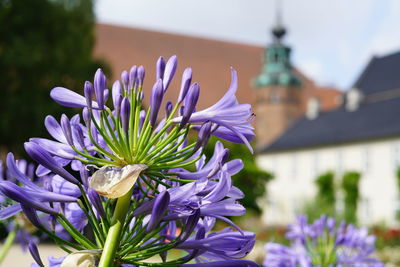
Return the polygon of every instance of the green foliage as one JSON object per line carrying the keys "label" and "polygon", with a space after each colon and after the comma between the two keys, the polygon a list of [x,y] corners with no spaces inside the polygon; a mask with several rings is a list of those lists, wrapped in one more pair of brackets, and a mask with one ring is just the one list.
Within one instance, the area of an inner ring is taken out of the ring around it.
{"label": "green foliage", "polygon": [[400,166],[398,166],[396,171],[397,185],[399,191],[400,193]]}
{"label": "green foliage", "polygon": [[[245,209],[250,209],[259,214],[261,210],[256,201],[260,197],[264,196],[266,192],[266,183],[273,178],[272,174],[260,169],[256,164],[254,155],[250,153],[248,149],[245,145],[223,142],[224,146],[230,150],[230,159],[237,159],[239,158],[243,161],[244,167],[240,172],[232,177],[234,183],[238,188],[242,190],[245,196],[240,202],[247,208]],[[213,152],[215,143],[219,139],[215,138],[211,138],[209,144],[206,148],[205,152],[207,156],[211,156]]]}
{"label": "green foliage", "polygon": [[[398,191],[398,195],[400,195],[400,166],[398,166],[396,172],[397,187]],[[397,220],[400,221],[400,207],[397,207],[396,213],[395,215]]]}
{"label": "green foliage", "polygon": [[335,193],[334,172],[327,172],[317,177],[315,181],[315,185],[317,186],[317,193],[314,199],[305,203],[303,207],[300,212],[305,214],[312,221],[318,219],[323,214],[333,217],[337,218],[337,215],[335,211],[336,201]]}
{"label": "green foliage", "polygon": [[335,212],[335,205],[336,199],[335,194],[334,177],[334,173],[332,172],[328,172],[321,175],[316,179],[315,183],[317,186],[318,191],[317,192],[317,205],[321,205],[326,208],[325,214],[329,216],[333,216]]}
{"label": "green foliage", "polygon": [[343,177],[342,183],[342,187],[344,191],[344,195],[345,207],[344,216],[345,220],[349,223],[356,223],[357,218],[356,218],[358,202],[360,193],[359,192],[359,183],[361,176],[360,172],[351,171],[350,172],[346,172]]}
{"label": "green foliage", "polygon": [[91,79],[97,67],[104,64],[91,58],[94,44],[94,17],[92,0],[0,0],[0,63],[0,80],[1,84],[0,97],[2,101],[0,107],[0,145],[8,150],[21,151],[22,143],[32,136],[45,136],[45,131],[43,125],[43,121],[46,114],[54,114],[57,119],[64,109],[52,101],[49,96],[50,90],[57,85],[81,91],[85,80]]}

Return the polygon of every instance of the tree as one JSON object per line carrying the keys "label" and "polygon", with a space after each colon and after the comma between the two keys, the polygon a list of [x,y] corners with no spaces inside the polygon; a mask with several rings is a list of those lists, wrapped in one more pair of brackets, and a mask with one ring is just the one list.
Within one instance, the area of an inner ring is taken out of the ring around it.
{"label": "tree", "polygon": [[357,219],[357,211],[358,201],[360,196],[359,187],[359,183],[361,176],[360,172],[350,171],[344,174],[342,182],[342,187],[344,191],[344,197],[345,207],[344,216],[345,220],[349,223],[356,223]]}
{"label": "tree", "polygon": [[317,205],[323,206],[325,210],[325,214],[329,216],[334,216],[335,210],[335,205],[336,201],[334,183],[334,176],[333,172],[328,172],[321,175],[317,178],[315,182],[317,186],[318,189],[317,194]]}
{"label": "tree", "polygon": [[81,91],[84,81],[92,78],[96,68],[100,66],[104,67],[104,63],[93,59],[92,52],[94,44],[94,17],[92,0],[0,0],[0,63],[0,97],[1,101],[0,110],[0,145],[8,150],[21,151],[23,142],[34,136],[45,136],[43,121],[47,114],[61,114],[63,109],[49,98],[49,91],[56,86],[62,86],[75,90]]}

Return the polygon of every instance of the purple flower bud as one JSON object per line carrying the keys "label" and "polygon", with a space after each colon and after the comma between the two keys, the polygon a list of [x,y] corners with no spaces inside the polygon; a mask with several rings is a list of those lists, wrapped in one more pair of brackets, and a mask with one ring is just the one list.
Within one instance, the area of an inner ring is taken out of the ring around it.
{"label": "purple flower bud", "polygon": [[172,111],[173,107],[173,105],[171,101],[169,101],[166,103],[165,110],[166,117],[167,119],[170,115]]}
{"label": "purple flower bud", "polygon": [[27,206],[41,211],[45,213],[56,215],[58,212],[54,209],[34,199],[27,194],[27,192],[20,187],[11,182],[7,181],[4,181],[0,183],[0,192],[11,199],[22,204]]}
{"label": "purple flower bud", "polygon": [[70,146],[74,146],[73,138],[72,137],[71,126],[70,122],[68,118],[65,114],[62,114],[60,123],[61,125],[62,130],[67,141]]}
{"label": "purple flower bud", "polygon": [[123,130],[127,133],[128,132],[128,128],[130,115],[130,103],[128,98],[124,97],[121,104],[121,121]]}
{"label": "purple flower bud", "polygon": [[179,116],[183,116],[185,107],[183,106],[182,105],[179,109]]}
{"label": "purple flower bud", "polygon": [[44,267],[44,265],[40,257],[38,249],[35,243],[31,240],[30,242],[29,240],[29,246],[28,244],[29,251],[31,255],[35,261],[39,266]]}
{"label": "purple flower bud", "polygon": [[109,96],[109,91],[110,90],[106,89],[104,91],[104,103],[107,103]]}
{"label": "purple flower bud", "polygon": [[92,104],[93,90],[93,86],[91,82],[87,81],[86,80],[84,87],[84,93],[87,104],[87,106],[90,110],[92,108]]}
{"label": "purple flower bud", "polygon": [[94,124],[91,124],[90,128],[91,130],[91,134],[93,138],[93,139],[97,144],[98,142],[98,134],[99,134]]}
{"label": "purple flower bud", "polygon": [[181,241],[185,241],[188,237],[189,238],[192,233],[196,227],[199,221],[200,217],[200,209],[196,209],[198,210],[195,210],[194,214],[188,217],[188,218],[186,221],[186,226],[184,230],[185,231],[183,235],[182,236]]}
{"label": "purple flower bud", "polygon": [[136,65],[135,65],[131,67],[129,75],[129,89],[132,89],[135,85],[136,82],[138,69]]}
{"label": "purple flower bud", "polygon": [[30,157],[46,168],[50,170],[64,178],[68,181],[74,184],[79,184],[78,180],[74,177],[62,167],[59,163],[55,161],[47,151],[37,144],[32,142],[25,142],[24,145],[26,151]]}
{"label": "purple flower bud", "polygon": [[150,125],[153,126],[154,126],[157,119],[157,117],[161,104],[163,96],[163,84],[161,79],[159,79],[154,85],[152,89],[150,103]]}
{"label": "purple flower bud", "polygon": [[84,137],[82,128],[78,124],[74,124],[73,126],[72,124],[73,134],[78,142],[81,148],[81,149],[85,149]]}
{"label": "purple flower bud", "polygon": [[178,103],[181,103],[184,99],[185,98],[190,86],[192,78],[192,69],[190,68],[186,68],[183,73],[179,97],[178,98]]}
{"label": "purple flower bud", "polygon": [[144,97],[144,93],[145,92],[141,91],[140,92],[138,95],[138,100],[141,101],[142,101]]}
{"label": "purple flower bud", "polygon": [[82,116],[86,126],[89,127],[90,127],[91,123],[91,115],[90,111],[86,108],[84,108],[82,112]]}
{"label": "purple flower bud", "polygon": [[89,187],[87,194],[91,203],[95,208],[99,216],[105,218],[105,213],[100,196],[94,189],[90,188]]}
{"label": "purple flower bud", "polygon": [[96,71],[94,79],[94,89],[96,97],[97,102],[99,107],[99,109],[103,110],[104,108],[104,91],[106,88],[107,81],[105,76],[102,70],[100,68]]}
{"label": "purple flower bud", "polygon": [[0,220],[2,221],[12,217],[20,212],[21,212],[21,205],[19,204],[13,204],[13,205],[5,207],[2,207],[0,211]]}
{"label": "purple flower bud", "polygon": [[190,118],[195,109],[199,97],[200,89],[198,83],[194,83],[190,88],[185,103],[185,107],[183,111],[183,114],[182,119],[180,123],[180,126],[183,128],[186,124]]}
{"label": "purple flower bud", "polygon": [[170,57],[170,58],[166,64],[163,79],[163,84],[164,92],[167,90],[170,83],[176,71],[177,65],[177,58],[175,54],[174,56]]}
{"label": "purple flower bud", "polygon": [[170,196],[168,192],[169,191],[162,191],[155,199],[154,205],[152,209],[151,217],[147,226],[146,230],[149,232],[155,229],[158,225],[167,210],[170,200]]}
{"label": "purple flower bud", "polygon": [[22,211],[23,211],[25,215],[32,224],[38,228],[41,228],[42,226],[39,219],[35,209],[32,208],[26,205],[22,204],[21,205]]}
{"label": "purple flower bud", "polygon": [[139,130],[140,132],[143,126],[144,121],[146,116],[146,112],[143,110],[141,110],[139,116]]}
{"label": "purple flower bud", "polygon": [[140,87],[144,85],[143,84],[145,76],[145,69],[142,65],[138,67],[137,74],[138,82],[137,80],[138,85],[136,86]]}
{"label": "purple flower bud", "polygon": [[122,94],[122,88],[120,83],[117,79],[117,81],[115,81],[112,87],[112,93],[113,105],[115,110],[119,110],[121,102],[120,103]]}
{"label": "purple flower bud", "polygon": [[221,163],[219,164],[224,165],[227,161],[228,159],[230,154],[230,150],[227,148],[225,148],[221,159]]}
{"label": "purple flower bud", "polygon": [[165,67],[165,61],[163,57],[162,56],[157,60],[156,67],[156,80],[163,79],[164,75]]}
{"label": "purple flower bud", "polygon": [[127,71],[125,70],[124,70],[121,75],[121,80],[123,85],[126,91],[128,89],[129,79],[129,75]]}
{"label": "purple flower bud", "polygon": [[88,172],[85,168],[81,168],[79,171],[81,179],[81,180],[83,184],[87,189],[88,185]]}
{"label": "purple flower bud", "polygon": [[209,140],[211,135],[211,130],[212,124],[209,120],[208,122],[203,123],[200,128],[198,135],[198,138],[195,146],[194,151],[196,151],[207,144]]}

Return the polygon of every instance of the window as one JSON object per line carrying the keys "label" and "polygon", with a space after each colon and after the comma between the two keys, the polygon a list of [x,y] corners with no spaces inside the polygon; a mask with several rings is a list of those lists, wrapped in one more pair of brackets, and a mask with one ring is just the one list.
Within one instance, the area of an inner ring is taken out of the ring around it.
{"label": "window", "polygon": [[362,167],[364,171],[364,172],[368,172],[371,168],[371,164],[372,162],[370,160],[370,149],[369,147],[365,147],[364,149],[363,147],[361,154],[362,152]]}

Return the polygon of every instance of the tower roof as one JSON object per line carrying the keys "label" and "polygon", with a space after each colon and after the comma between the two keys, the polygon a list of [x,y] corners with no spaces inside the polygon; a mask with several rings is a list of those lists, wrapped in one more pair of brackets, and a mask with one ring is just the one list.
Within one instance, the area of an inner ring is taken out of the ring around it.
{"label": "tower roof", "polygon": [[274,40],[272,44],[268,45],[265,49],[264,55],[263,66],[261,73],[255,78],[254,83],[254,87],[264,87],[273,85],[290,86],[294,86],[296,87],[301,85],[300,79],[294,74],[291,62],[290,54],[291,50],[290,48],[282,43],[282,39],[285,35],[287,31],[282,22],[280,9],[278,6],[276,17],[276,23],[271,32]]}

